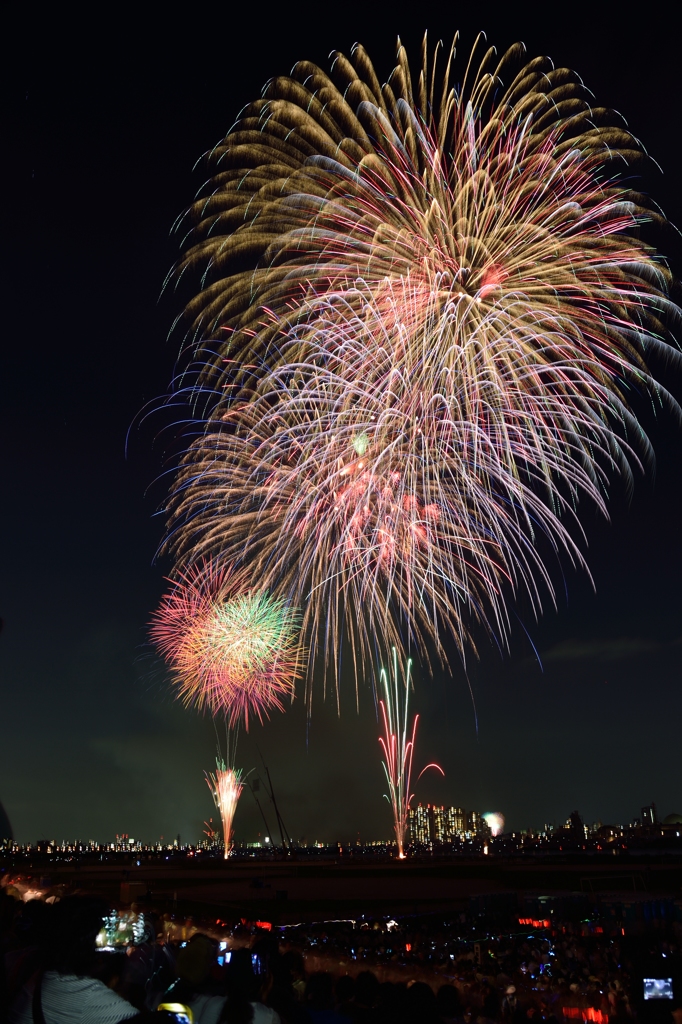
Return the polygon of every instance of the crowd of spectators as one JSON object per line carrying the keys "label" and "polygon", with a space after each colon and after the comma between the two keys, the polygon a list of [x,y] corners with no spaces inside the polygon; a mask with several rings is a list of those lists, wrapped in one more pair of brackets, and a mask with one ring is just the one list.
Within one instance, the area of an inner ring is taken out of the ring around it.
{"label": "crowd of spectators", "polygon": [[[533,1015],[561,1017],[566,1005],[598,1011],[605,1016],[631,1015],[629,993],[632,987],[632,967],[619,939],[602,934],[582,935],[573,927],[549,929],[508,931],[474,941],[464,925],[426,919],[367,924],[339,922],[318,927],[302,926],[287,932],[288,944],[303,952],[308,964],[328,962],[372,969],[380,978],[390,980],[408,972],[414,978],[428,981],[434,989],[443,981],[456,986],[463,1007],[474,1018],[481,1015],[484,1004],[489,1008],[502,1004],[511,987],[516,1001]],[[665,945],[672,963],[674,949]],[[483,1017],[495,1019],[495,1014],[483,1013]]]}
{"label": "crowd of spectators", "polygon": [[[144,1021],[181,1020],[170,1007],[189,1006],[196,1024],[453,1024],[524,1024],[541,1020],[557,1024],[585,1021],[605,1024],[636,1019],[638,1010],[631,996],[635,970],[622,941],[606,936],[537,931],[493,936],[474,942],[452,924],[428,922],[336,923],[266,932],[235,932],[225,950],[214,936],[196,931],[184,942],[169,942],[153,927],[138,944],[119,951],[99,951],[95,941],[109,907],[96,898],[69,896],[51,905],[37,899],[23,903],[0,893],[1,958],[0,993],[4,1024],[114,1024],[125,1020]],[[653,940],[656,955],[666,957],[672,974],[680,957],[673,942]]]}
{"label": "crowd of spectators", "polygon": [[[288,940],[303,952],[309,965],[336,962],[343,967],[349,964],[371,969],[381,981],[396,981],[401,975],[425,982],[437,993],[441,987],[456,989],[457,1018],[466,1022],[514,1019],[562,1020],[571,1017],[602,1021],[632,1017],[635,1011],[630,996],[633,970],[619,940],[605,936],[573,934],[570,929],[553,936],[546,932],[493,935],[479,941],[461,937],[460,929],[424,920],[417,924],[395,923],[394,929],[353,928],[341,923],[319,929],[300,928]],[[675,952],[670,945],[665,945],[672,960]]]}

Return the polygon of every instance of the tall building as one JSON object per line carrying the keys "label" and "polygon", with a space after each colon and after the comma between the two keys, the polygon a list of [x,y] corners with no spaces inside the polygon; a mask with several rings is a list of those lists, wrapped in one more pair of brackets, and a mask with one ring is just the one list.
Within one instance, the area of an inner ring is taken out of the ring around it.
{"label": "tall building", "polygon": [[652,801],[651,805],[641,808],[642,824],[644,826],[652,826],[658,823],[658,818],[655,803]]}
{"label": "tall building", "polygon": [[[410,843],[421,845],[432,843],[451,843],[467,831],[467,818],[463,808],[419,804],[408,811],[408,838]],[[479,822],[481,817],[478,812],[472,812]]]}
{"label": "tall building", "polygon": [[430,805],[423,805],[419,804],[416,808],[410,808],[408,814],[408,834],[409,842],[420,845],[428,844],[432,839]]}
{"label": "tall building", "polygon": [[433,842],[442,843],[446,841],[446,807],[434,805],[431,809],[431,837]]}
{"label": "tall building", "polygon": [[465,831],[465,815],[463,809],[458,807],[432,806],[432,838],[434,842],[445,843],[453,842],[459,835]]}
{"label": "tall building", "polygon": [[476,811],[470,811],[467,815],[467,831],[476,834],[480,833],[483,828],[483,820],[480,812]]}
{"label": "tall building", "polygon": [[448,832],[451,838],[454,838],[465,831],[465,826],[466,816],[463,808],[459,807],[447,807]]}

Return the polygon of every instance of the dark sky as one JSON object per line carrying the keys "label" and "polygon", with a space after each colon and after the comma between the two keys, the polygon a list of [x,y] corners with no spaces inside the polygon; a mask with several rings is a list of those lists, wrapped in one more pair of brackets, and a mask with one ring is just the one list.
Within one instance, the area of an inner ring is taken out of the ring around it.
{"label": "dark sky", "polygon": [[[162,669],[146,643],[146,623],[162,592],[165,565],[153,561],[162,530],[163,485],[150,486],[162,468],[163,450],[153,424],[134,430],[126,457],[126,432],[143,405],[166,391],[176,350],[164,338],[179,307],[172,297],[158,302],[161,283],[177,251],[168,229],[204,179],[192,165],[226,130],[267,79],[306,57],[326,67],[329,51],[363,41],[384,78],[391,67],[397,33],[416,57],[422,32],[447,39],[460,27],[465,54],[479,28],[501,49],[516,40],[577,70],[602,103],[620,109],[665,173],[651,171],[642,184],[681,226],[679,104],[681,77],[676,34],[641,5],[637,21],[623,20],[621,4],[595,4],[588,14],[571,5],[375,4],[282,5],[278,15],[257,4],[165,6],[156,20],[127,19],[116,6],[93,8],[90,21],[22,6],[27,20],[15,19],[4,41],[11,72],[3,91],[2,574],[0,660],[0,795],[20,840],[72,837],[107,839],[122,831],[147,840],[177,834],[194,840],[213,807],[201,773],[213,763],[212,724],[174,704]],[[415,706],[422,716],[417,762],[440,761],[447,778],[423,777],[416,797],[502,811],[513,827],[538,826],[578,808],[587,820],[626,821],[654,797],[663,813],[682,809],[680,766],[682,623],[680,518],[682,433],[672,417],[651,418],[642,410],[659,455],[655,474],[639,479],[632,504],[615,487],[611,527],[584,510],[596,591],[568,569],[557,614],[549,608],[542,623],[523,620],[542,656],[542,672],[520,626],[505,660],[483,641],[481,663],[470,668],[479,729],[462,669],[417,679]],[[270,766],[290,832],[310,840],[389,835],[371,688],[362,689],[358,715],[351,681],[343,679],[341,717],[318,689],[309,726],[302,701],[241,742],[239,760],[246,769],[258,764],[257,743]],[[237,839],[254,839],[261,826],[245,795],[236,822]],[[680,248],[662,238],[680,274]],[[668,373],[666,383],[682,398],[682,380]]]}

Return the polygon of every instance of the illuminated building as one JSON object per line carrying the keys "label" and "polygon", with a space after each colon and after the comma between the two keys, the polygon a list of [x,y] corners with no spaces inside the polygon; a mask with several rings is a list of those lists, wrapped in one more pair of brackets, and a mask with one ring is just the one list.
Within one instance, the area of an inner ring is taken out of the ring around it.
{"label": "illuminated building", "polygon": [[458,807],[432,806],[431,823],[432,827],[431,831],[432,841],[439,843],[449,843],[457,839],[465,830],[465,815],[463,809]]}
{"label": "illuminated building", "polygon": [[431,837],[433,842],[441,843],[446,841],[446,818],[445,807],[434,805],[431,809]]}
{"label": "illuminated building", "polygon": [[459,807],[450,807],[446,809],[446,820],[447,826],[446,831],[448,838],[446,841],[450,841],[454,839],[465,831],[465,813],[463,808]]}
{"label": "illuminated building", "polygon": [[470,811],[467,815],[467,831],[475,835],[480,833],[483,829],[483,820],[480,812],[476,811]]}
{"label": "illuminated building", "polygon": [[[450,843],[464,835],[467,830],[466,823],[467,819],[463,808],[451,806],[419,805],[409,810],[408,821],[409,843],[421,845],[431,843]],[[480,822],[480,813],[472,812],[476,819]]]}
{"label": "illuminated building", "polygon": [[419,804],[416,808],[410,808],[408,814],[408,834],[410,843],[422,845],[431,842],[431,822],[430,805],[423,805]]}

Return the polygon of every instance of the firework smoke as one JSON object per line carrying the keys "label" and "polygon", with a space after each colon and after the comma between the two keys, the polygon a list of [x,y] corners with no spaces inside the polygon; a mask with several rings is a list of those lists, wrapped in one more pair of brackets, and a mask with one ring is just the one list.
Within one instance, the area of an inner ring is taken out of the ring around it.
{"label": "firework smoke", "polygon": [[488,812],[483,814],[483,818],[490,830],[492,836],[495,837],[499,835],[504,831],[505,821],[504,815],[499,812]]}

